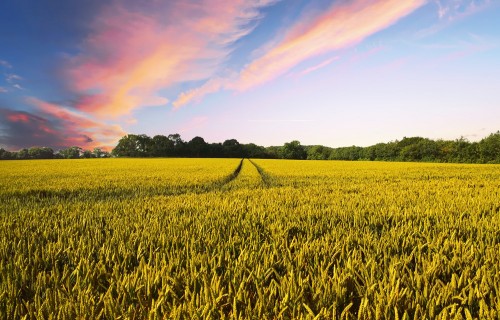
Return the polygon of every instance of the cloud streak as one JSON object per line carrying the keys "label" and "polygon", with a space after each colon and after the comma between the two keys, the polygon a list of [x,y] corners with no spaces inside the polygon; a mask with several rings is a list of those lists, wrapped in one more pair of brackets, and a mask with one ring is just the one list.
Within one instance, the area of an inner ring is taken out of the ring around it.
{"label": "cloud streak", "polygon": [[300,76],[303,76],[315,71],[316,71],[329,65],[333,62],[340,59],[338,58],[340,57],[335,57],[328,59],[314,66],[310,67],[299,73]]}
{"label": "cloud streak", "polygon": [[406,1],[394,0],[380,0],[376,1],[356,0],[333,6],[323,14],[305,24],[299,23],[292,27],[284,39],[265,54],[251,63],[241,72],[239,81],[232,86],[239,91],[244,91],[272,80],[283,74],[303,61],[336,50],[352,46],[360,42],[369,36],[393,24],[427,2],[423,0],[410,0]]}
{"label": "cloud streak", "polygon": [[0,114],[2,117],[0,124],[3,130],[0,134],[0,144],[4,145],[13,150],[35,146],[47,146],[57,149],[72,146],[79,146],[83,148],[90,149],[96,147],[100,147],[108,150],[112,148],[120,137],[126,134],[119,126],[96,121],[83,114],[67,109],[59,105],[47,102],[34,98],[28,98],[27,103],[37,108],[31,112],[13,110],[0,108]]}
{"label": "cloud streak", "polygon": [[200,102],[206,95],[217,92],[226,87],[226,83],[228,82],[228,78],[214,78],[209,80],[201,86],[182,93],[179,96],[173,103],[174,108],[179,108],[187,104],[194,102]]}
{"label": "cloud streak", "polygon": [[260,16],[259,9],[275,2],[262,0],[239,0],[233,1],[211,0],[183,2],[150,2],[144,6],[125,5],[117,2],[104,9],[92,23],[92,31],[82,44],[82,52],[69,59],[66,75],[72,90],[79,96],[76,108],[106,118],[110,118],[129,114],[135,110],[147,106],[160,106],[168,104],[168,100],[160,91],[177,83],[205,79],[212,76],[231,52],[231,44],[252,31],[254,21]]}
{"label": "cloud streak", "polygon": [[451,21],[465,17],[478,12],[484,9],[492,4],[492,0],[454,0],[450,1],[434,0],[438,8],[438,17],[443,20]]}
{"label": "cloud streak", "polygon": [[[227,89],[241,92],[259,86],[283,75],[304,61],[341,49],[352,46],[379,31],[388,27],[425,4],[427,0],[410,0],[406,1],[394,0],[357,0],[353,1],[336,3],[323,13],[315,16],[304,16],[292,26],[282,39],[276,39],[259,51],[264,53],[242,69],[236,77],[233,76],[224,80],[218,79],[207,81],[204,85],[181,94],[174,103],[174,107],[178,108],[188,103],[200,101],[204,95],[218,91],[222,89]],[[327,60],[320,64],[305,70],[304,74],[314,71],[331,63],[333,60]]]}
{"label": "cloud streak", "polygon": [[0,60],[0,66],[4,67],[5,68],[10,68],[8,69],[12,68],[12,65],[8,62],[4,60]]}
{"label": "cloud streak", "polygon": [[[126,133],[119,125],[110,125],[103,122],[96,121],[87,115],[82,113],[67,109],[62,106],[33,98],[29,98],[28,102],[36,107],[41,113],[57,122],[59,127],[65,134],[69,140],[65,140],[65,145],[76,145],[84,147],[102,147],[106,148],[115,144],[120,137],[124,136]],[[70,141],[75,141],[85,144],[70,143]]]}

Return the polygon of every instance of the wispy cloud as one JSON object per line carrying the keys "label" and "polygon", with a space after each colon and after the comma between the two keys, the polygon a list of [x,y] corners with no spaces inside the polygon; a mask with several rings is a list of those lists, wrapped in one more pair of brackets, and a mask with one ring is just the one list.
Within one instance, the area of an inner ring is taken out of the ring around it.
{"label": "wispy cloud", "polygon": [[407,1],[393,0],[380,0],[376,1],[356,0],[333,6],[323,14],[305,24],[299,23],[292,27],[289,33],[285,36],[284,40],[270,50],[264,55],[251,63],[241,72],[239,81],[234,85],[235,89],[240,91],[249,89],[267,82],[283,74],[303,61],[322,54],[357,44],[367,37],[391,25],[424,4],[426,0],[411,0]]}
{"label": "wispy cloud", "polygon": [[18,83],[24,79],[20,76],[16,74],[11,73],[9,74],[5,74],[5,81],[9,84],[14,88],[20,90],[24,90],[24,88]]}
{"label": "wispy cloud", "polygon": [[124,136],[126,133],[119,125],[112,125],[92,119],[89,115],[83,113],[68,109],[60,105],[43,101],[35,98],[28,98],[27,102],[36,107],[39,112],[45,117],[53,120],[57,125],[58,129],[65,133],[59,142],[66,146],[73,145],[90,148],[93,147],[101,147],[108,148],[116,143],[120,137]]}
{"label": "wispy cloud", "polygon": [[12,68],[12,65],[8,62],[4,60],[1,60],[0,58],[0,66],[4,67],[5,68],[10,68],[8,69]]}
{"label": "wispy cloud", "polygon": [[6,88],[2,87],[0,87],[0,93],[7,93],[8,91]]}
{"label": "wispy cloud", "polygon": [[70,110],[59,105],[47,102],[34,98],[27,98],[27,103],[35,107],[34,111],[20,111],[0,108],[0,124],[2,127],[0,134],[0,144],[7,146],[7,148],[13,150],[35,146],[45,146],[57,149],[72,146],[79,146],[87,149],[97,147],[109,150],[115,145],[119,138],[126,134],[124,130],[118,125],[110,125],[106,123],[97,121],[84,114]]}
{"label": "wispy cloud", "polygon": [[[181,94],[175,103],[176,108],[192,101],[199,101],[205,94],[214,92],[223,88],[238,91],[244,91],[266,83],[284,74],[301,63],[312,58],[357,44],[369,36],[393,24],[403,17],[425,4],[428,0],[410,0],[406,1],[394,0],[378,0],[374,1],[362,0],[336,3],[325,12],[313,17],[305,16],[292,26],[281,40],[274,40],[259,51],[263,53],[244,68],[237,77],[228,79],[224,81],[218,80],[214,83],[210,80],[199,88]],[[325,61],[323,65],[315,66],[318,68],[323,67],[333,61]],[[309,72],[316,70],[314,66]]]}
{"label": "wispy cloud", "polygon": [[3,129],[0,133],[0,144],[10,150],[14,150],[34,146],[56,146],[60,144],[60,136],[48,119],[28,112],[0,108],[0,123]]}
{"label": "wispy cloud", "polygon": [[209,80],[201,86],[182,93],[179,96],[173,103],[174,108],[178,108],[184,105],[188,104],[192,102],[200,102],[206,95],[217,92],[224,88],[229,78],[214,78]]}
{"label": "wispy cloud", "polygon": [[435,24],[425,28],[417,32],[416,36],[420,38],[426,37],[434,34],[451,25],[456,22],[485,10],[495,5],[499,6],[498,2],[490,0],[434,0],[433,2],[436,8],[436,13],[438,20]]}
{"label": "wispy cloud", "polygon": [[14,84],[19,81],[23,79],[22,77],[16,74],[6,74],[5,77],[6,82],[8,82],[10,84]]}
{"label": "wispy cloud", "polygon": [[104,117],[111,117],[129,114],[134,110],[141,107],[167,105],[168,99],[159,91],[177,83],[205,79],[212,76],[231,52],[231,44],[250,32],[254,26],[253,22],[259,17],[259,9],[276,1],[266,0],[239,0],[233,1],[215,0],[184,2],[151,2],[145,6],[124,5],[116,2],[101,12],[92,24],[92,31],[82,45],[82,53],[69,59],[67,76],[72,88],[80,97],[77,105],[77,109]]}
{"label": "wispy cloud", "polygon": [[308,68],[304,70],[299,73],[299,76],[303,76],[315,71],[316,71],[329,65],[333,62],[340,59],[338,56],[331,58],[324,61],[314,66]]}
{"label": "wispy cloud", "polygon": [[441,0],[435,0],[438,10],[437,12],[439,19],[451,21],[465,17],[483,10],[494,3],[490,0],[449,0],[445,1]]}

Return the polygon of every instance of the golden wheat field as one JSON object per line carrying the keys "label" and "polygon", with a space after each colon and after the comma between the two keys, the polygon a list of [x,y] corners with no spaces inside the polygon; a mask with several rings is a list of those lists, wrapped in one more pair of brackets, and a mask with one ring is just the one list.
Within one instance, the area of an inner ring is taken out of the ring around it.
{"label": "golden wheat field", "polygon": [[406,163],[220,159],[92,159],[88,160],[3,161],[0,166],[0,318],[5,319],[323,319],[500,319],[500,166]]}

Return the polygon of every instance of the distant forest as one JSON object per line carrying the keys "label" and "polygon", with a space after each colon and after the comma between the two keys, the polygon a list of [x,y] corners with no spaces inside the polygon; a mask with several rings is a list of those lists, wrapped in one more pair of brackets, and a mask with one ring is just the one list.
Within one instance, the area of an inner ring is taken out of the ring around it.
{"label": "distant forest", "polygon": [[464,138],[453,140],[433,140],[421,137],[412,137],[385,143],[380,143],[366,147],[352,146],[348,147],[332,148],[320,145],[307,146],[301,145],[299,141],[292,141],[280,146],[263,147],[252,143],[242,144],[235,139],[230,139],[220,143],[208,143],[201,137],[195,137],[189,141],[184,141],[179,134],[148,136],[143,134],[139,135],[131,134],[122,137],[115,148],[109,153],[98,148],[91,151],[76,146],[56,151],[47,147],[34,147],[14,152],[0,149],[0,160],[27,159],[56,159],[79,158],[128,157],[140,158],[157,157],[246,158],[291,159],[330,160],[345,160],[430,162],[457,163],[500,163],[500,131],[496,131],[478,142],[471,142]]}

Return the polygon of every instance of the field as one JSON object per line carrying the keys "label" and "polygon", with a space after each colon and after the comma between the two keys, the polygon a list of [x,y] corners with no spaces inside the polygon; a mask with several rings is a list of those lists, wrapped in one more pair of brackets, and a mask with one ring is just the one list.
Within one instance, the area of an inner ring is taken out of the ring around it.
{"label": "field", "polygon": [[138,319],[500,319],[500,166],[405,163],[218,159],[92,159],[88,160],[3,161],[0,166],[0,318]]}

